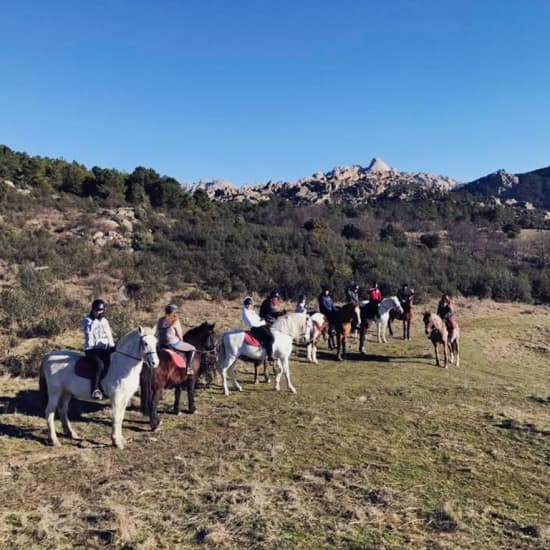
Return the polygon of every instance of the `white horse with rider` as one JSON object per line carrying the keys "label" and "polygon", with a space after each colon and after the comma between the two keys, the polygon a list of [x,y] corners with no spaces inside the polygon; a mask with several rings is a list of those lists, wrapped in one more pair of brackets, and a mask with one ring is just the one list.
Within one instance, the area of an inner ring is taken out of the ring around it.
{"label": "white horse with rider", "polygon": [[[111,355],[109,367],[101,383],[104,394],[110,399],[112,411],[112,442],[118,448],[124,448],[125,441],[122,435],[122,423],[128,403],[139,387],[141,370],[144,361],[152,368],[156,368],[160,362],[157,352],[157,339],[151,329],[140,327],[131,331],[120,339]],[[54,420],[56,409],[59,413],[65,434],[72,439],[79,439],[68,419],[69,402],[73,396],[81,400],[90,401],[90,378],[85,377],[86,365],[84,356],[78,352],[69,350],[52,351],[43,358],[40,369],[40,389],[42,394],[47,397],[46,415],[51,445],[60,446],[56,433]]]}
{"label": "white horse with rider", "polygon": [[365,334],[369,323],[376,323],[377,338],[379,343],[383,342],[387,343],[386,334],[390,312],[394,311],[403,316],[403,309],[397,296],[385,297],[379,304],[377,312],[372,308],[372,304],[368,301],[364,301],[360,303],[361,321],[359,351],[364,352],[364,344]]}

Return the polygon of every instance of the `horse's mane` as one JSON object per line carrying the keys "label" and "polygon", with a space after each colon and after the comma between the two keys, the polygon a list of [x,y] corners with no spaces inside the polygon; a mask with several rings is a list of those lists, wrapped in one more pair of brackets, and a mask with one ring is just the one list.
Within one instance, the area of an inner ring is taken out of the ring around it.
{"label": "horse's mane", "polygon": [[193,341],[201,341],[201,337],[203,340],[213,329],[215,325],[209,323],[206,321],[201,324],[186,331],[184,335],[183,334],[183,339],[189,342],[193,343]]}
{"label": "horse's mane", "polygon": [[121,337],[119,339],[116,344],[116,349],[120,349],[124,348],[129,341],[141,332],[143,336],[150,335],[154,335],[154,330],[149,327],[142,326],[131,330]]}

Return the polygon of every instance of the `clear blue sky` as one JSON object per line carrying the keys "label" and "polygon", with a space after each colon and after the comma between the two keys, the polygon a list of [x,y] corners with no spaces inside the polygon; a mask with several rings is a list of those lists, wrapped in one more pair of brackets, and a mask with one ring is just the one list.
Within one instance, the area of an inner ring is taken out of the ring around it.
{"label": "clear blue sky", "polygon": [[350,164],[366,165],[376,155],[398,170],[434,172],[466,182],[500,168],[518,173],[550,165],[550,0],[189,0],[0,1],[0,142],[15,150],[128,171],[141,164],[186,182],[223,178],[238,184],[297,179],[317,171]]}

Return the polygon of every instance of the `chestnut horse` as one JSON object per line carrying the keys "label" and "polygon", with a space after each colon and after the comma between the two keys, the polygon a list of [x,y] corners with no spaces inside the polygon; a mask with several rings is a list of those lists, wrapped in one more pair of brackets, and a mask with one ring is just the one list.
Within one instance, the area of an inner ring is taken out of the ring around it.
{"label": "chestnut horse", "polygon": [[186,366],[177,366],[172,357],[172,352],[163,348],[159,352],[159,367],[153,371],[149,369],[144,369],[141,378],[141,408],[143,413],[149,415],[151,428],[154,432],[161,423],[157,413],[158,404],[162,398],[163,390],[175,388],[174,414],[180,414],[180,403],[181,389],[186,386],[188,398],[188,411],[191,415],[195,410],[194,395],[196,383],[201,374],[205,374],[205,355],[215,354],[216,342],[214,331],[215,324],[204,323],[191,329],[184,334],[183,340],[196,346],[196,351],[193,361],[193,373],[188,375]]}
{"label": "chestnut horse", "polygon": [[357,328],[361,326],[361,322],[360,311],[358,302],[349,302],[333,312],[330,321],[336,333],[336,341],[337,359],[341,361],[344,357],[346,350],[346,338],[351,334],[352,324],[355,320]]}
{"label": "chestnut horse", "polygon": [[432,342],[434,349],[436,362],[436,366],[440,366],[437,347],[438,343],[443,346],[444,362],[444,368],[448,367],[447,349],[449,350],[451,364],[456,358],[456,367],[460,366],[459,349],[459,328],[456,323],[449,341],[449,333],[445,322],[436,314],[426,311],[423,315],[423,320],[425,327],[425,333]]}
{"label": "chestnut horse", "polygon": [[388,320],[388,329],[391,336],[393,336],[393,332],[391,324],[395,319],[400,319],[403,323],[403,340],[410,340],[410,331],[411,323],[413,316],[413,304],[412,299],[404,301],[400,301],[403,310],[403,314],[399,315],[395,310],[391,310]]}

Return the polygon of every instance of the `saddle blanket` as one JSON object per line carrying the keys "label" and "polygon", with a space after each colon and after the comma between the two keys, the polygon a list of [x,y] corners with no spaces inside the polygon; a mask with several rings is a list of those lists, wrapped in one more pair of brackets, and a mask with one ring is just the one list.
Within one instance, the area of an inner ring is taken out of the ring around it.
{"label": "saddle blanket", "polygon": [[261,347],[261,344],[259,340],[250,334],[250,332],[245,332],[245,343],[248,345],[254,346]]}
{"label": "saddle blanket", "polygon": [[[91,363],[86,356],[81,356],[77,361],[75,365],[75,373],[77,376],[91,380],[93,379],[95,372],[94,367]],[[104,370],[102,376],[102,380],[107,373],[109,369],[109,364]]]}
{"label": "saddle blanket", "polygon": [[166,349],[161,349],[160,354],[164,354],[168,355],[168,359],[172,361],[175,366],[179,368],[186,368],[186,361],[183,355],[172,350]]}

